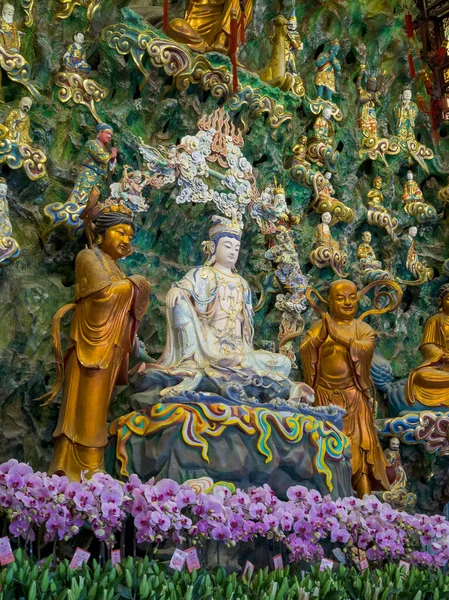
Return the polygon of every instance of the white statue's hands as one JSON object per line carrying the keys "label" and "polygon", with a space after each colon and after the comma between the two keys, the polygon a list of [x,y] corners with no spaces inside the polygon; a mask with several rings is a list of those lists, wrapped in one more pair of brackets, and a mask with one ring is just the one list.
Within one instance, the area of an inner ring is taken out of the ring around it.
{"label": "white statue's hands", "polygon": [[166,304],[167,308],[174,308],[177,303],[181,300],[183,296],[183,292],[181,289],[174,287],[169,290],[166,297]]}

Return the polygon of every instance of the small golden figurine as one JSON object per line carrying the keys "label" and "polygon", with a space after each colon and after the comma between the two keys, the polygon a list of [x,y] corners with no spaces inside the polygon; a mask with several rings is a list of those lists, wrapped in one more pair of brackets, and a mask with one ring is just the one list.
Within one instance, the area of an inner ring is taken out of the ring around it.
{"label": "small golden figurine", "polygon": [[[55,449],[49,472],[65,475],[72,481],[79,481],[83,471],[89,476],[104,469],[104,450],[107,443],[107,417],[110,400],[114,385],[127,384],[128,361],[137,327],[147,308],[151,284],[143,277],[138,275],[126,276],[115,262],[132,254],[131,241],[134,231],[131,211],[119,203],[101,207],[98,203],[99,189],[94,188],[82,216],[90,242],[91,247],[80,251],[76,259],[75,303],[67,305],[58,310],[53,319],[53,343],[56,361],[57,379],[52,391],[42,397],[49,404],[63,386],[63,395],[58,423],[53,435],[55,442]],[[63,361],[59,335],[61,318],[70,310],[74,310],[70,328],[69,346]]]}
{"label": "small golden figurine", "polygon": [[449,406],[449,284],[445,284],[438,290],[438,298],[439,312],[427,320],[419,349],[423,355],[424,361],[421,365],[410,373],[406,388],[406,399],[409,404],[419,403],[434,408],[441,406]]}
{"label": "small golden figurine", "polygon": [[10,168],[15,169],[19,168],[23,166],[30,180],[35,180],[41,178],[46,174],[46,157],[43,151],[38,148],[34,147],[30,134],[30,121],[29,112],[32,106],[32,100],[28,97],[24,97],[19,102],[17,109],[13,109],[7,114],[4,124],[0,126],[0,164],[6,162]]}
{"label": "small golden figurine", "polygon": [[364,231],[362,234],[362,242],[357,249],[357,257],[362,273],[362,280],[364,285],[376,280],[389,280],[393,279],[392,275],[387,271],[384,270],[381,262],[377,258],[373,248],[371,245],[372,237],[370,231]]}
{"label": "small golden figurine", "polygon": [[415,278],[415,280],[403,280],[399,278],[396,279],[402,284],[409,286],[420,286],[432,280],[434,275],[434,272],[432,268],[427,268],[419,259],[415,247],[415,242],[414,240],[417,235],[418,231],[417,227],[413,226],[409,228],[407,237],[405,241],[408,247],[406,262],[406,268]]}
{"label": "small golden figurine", "polygon": [[414,180],[412,171],[408,171],[406,180],[403,186],[403,190],[402,201],[406,212],[417,219],[419,223],[433,222],[439,220],[443,215],[437,213],[435,207],[425,202],[422,191],[420,189],[418,183]]}
{"label": "small golden figurine", "polygon": [[[309,301],[322,316],[321,320],[314,323],[307,333],[300,347],[300,353],[306,383],[315,389],[315,404],[319,406],[334,404],[344,408],[346,412],[343,421],[343,430],[350,439],[352,458],[353,486],[360,498],[371,493],[372,488],[390,489],[386,471],[386,461],[375,430],[371,387],[370,368],[375,346],[376,332],[362,320],[368,314],[378,314],[393,310],[398,306],[402,296],[400,288],[393,282],[374,282],[359,292],[353,282],[345,280],[331,282],[327,301],[323,299],[313,288],[309,288],[306,294]],[[394,289],[397,295],[395,302],[391,297],[391,305],[382,309],[372,309],[357,319],[356,315],[360,298],[370,289],[377,285],[386,286]],[[330,314],[322,312],[311,298],[314,292],[329,308]]]}
{"label": "small golden figurine", "polygon": [[338,241],[333,239],[330,227],[332,220],[332,216],[328,211],[321,215],[322,222],[316,226],[316,236],[310,256],[310,260],[316,267],[321,269],[326,267],[330,267],[336,275],[343,277],[348,275],[343,271],[347,263],[347,255],[340,250]]}
{"label": "small golden figurine", "polygon": [[384,197],[382,191],[382,178],[378,176],[373,179],[372,186],[367,195],[368,200],[367,204],[368,210],[368,223],[385,229],[392,240],[396,242],[397,238],[395,231],[398,226],[398,221],[395,217],[391,217],[387,210],[383,205]]}
{"label": "small golden figurine", "polygon": [[340,63],[336,57],[340,48],[339,40],[335,39],[331,42],[329,51],[320,53],[315,62],[317,68],[318,66],[315,78],[315,82],[318,97],[323,98],[328,101],[332,101],[332,95],[336,92],[335,79],[335,74],[340,73],[341,69]]}

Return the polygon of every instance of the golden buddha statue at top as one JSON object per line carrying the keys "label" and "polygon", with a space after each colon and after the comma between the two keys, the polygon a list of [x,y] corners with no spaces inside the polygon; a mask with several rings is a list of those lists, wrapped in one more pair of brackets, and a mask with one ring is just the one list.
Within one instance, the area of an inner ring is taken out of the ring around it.
{"label": "golden buddha statue at top", "polygon": [[253,0],[245,0],[244,22],[242,24],[242,14],[240,0],[190,0],[185,15],[184,19],[178,18],[170,20],[167,33],[171,38],[188,46],[195,51],[203,53],[209,51],[214,51],[227,54],[229,49],[231,36],[231,13],[235,9],[237,21],[240,27],[246,28],[251,22],[253,15]]}
{"label": "golden buddha statue at top", "polygon": [[440,287],[438,294],[439,313],[427,319],[420,348],[424,361],[421,365],[410,373],[406,389],[406,400],[410,404],[417,402],[429,407],[449,406],[449,283]]}
{"label": "golden buddha statue at top", "polygon": [[[55,446],[53,459],[48,472],[65,475],[72,481],[79,481],[82,471],[90,475],[104,469],[104,450],[108,440],[107,421],[110,398],[115,385],[126,384],[129,358],[138,325],[144,314],[149,300],[150,284],[144,277],[137,275],[126,276],[115,262],[132,253],[131,240],[134,233],[134,227],[131,211],[122,205],[105,206],[101,208],[97,203],[99,192],[95,187],[82,216],[93,247],[81,250],[77,255],[75,267],[75,303],[64,306],[55,313],[53,320],[53,341],[57,370],[57,380],[52,390],[41,399],[47,399],[46,405],[52,401],[63,386],[63,394],[58,423],[53,435]],[[59,336],[60,320],[70,310],[74,311],[70,327],[69,346],[63,362]]]}
{"label": "golden buddha statue at top", "polygon": [[[318,296],[328,304],[330,313],[322,313],[322,318],[313,324],[306,334],[300,348],[301,359],[306,383],[315,389],[315,404],[319,406],[334,404],[344,408],[346,412],[343,421],[343,431],[350,439],[352,458],[353,485],[360,498],[365,494],[370,494],[372,489],[390,489],[386,471],[386,460],[379,442],[374,424],[373,403],[371,392],[370,368],[373,356],[377,334],[367,323],[363,322],[363,314],[360,319],[355,318],[358,307],[358,301],[367,288],[359,294],[353,281],[338,280],[331,283],[327,301]],[[399,296],[402,297],[401,289],[392,282],[388,282],[388,287],[394,287]],[[308,293],[308,300],[316,307]],[[375,283],[386,285],[384,281]],[[387,310],[392,310],[398,303]]]}

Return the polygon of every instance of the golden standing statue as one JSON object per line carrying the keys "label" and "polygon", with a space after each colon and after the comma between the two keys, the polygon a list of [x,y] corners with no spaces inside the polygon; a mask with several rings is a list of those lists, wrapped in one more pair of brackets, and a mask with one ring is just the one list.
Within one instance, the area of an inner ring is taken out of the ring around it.
{"label": "golden standing statue", "polygon": [[[69,304],[58,310],[53,319],[53,341],[57,370],[57,379],[53,390],[43,397],[50,403],[63,385],[63,397],[57,426],[54,432],[55,448],[49,473],[65,474],[72,481],[78,481],[83,471],[89,476],[104,469],[104,449],[107,444],[107,417],[111,395],[115,385],[127,383],[128,362],[138,325],[147,308],[150,289],[149,283],[142,275],[125,276],[115,261],[132,254],[131,241],[134,231],[131,211],[122,205],[100,208],[97,202],[99,190],[95,187],[83,215],[87,231],[91,230],[90,239],[95,238],[93,248],[81,250],[76,259],[75,304]],[[74,313],[71,321],[69,346],[63,362],[62,357],[60,335],[60,320],[66,312],[73,309]]]}
{"label": "golden standing statue", "polygon": [[429,407],[449,406],[449,283],[440,287],[438,294],[439,312],[427,320],[421,344],[419,348],[425,361],[416,369],[410,373],[406,389],[406,398],[409,405],[418,402]]}
{"label": "golden standing statue", "polygon": [[[359,295],[354,283],[344,280],[338,280],[331,283],[327,302],[331,313],[322,313],[322,319],[313,324],[307,333],[300,347],[300,352],[306,383],[315,389],[315,404],[319,406],[337,405],[347,410],[343,422],[343,430],[350,440],[352,456],[353,485],[360,498],[371,493],[372,488],[390,489],[386,471],[386,461],[374,425],[373,402],[370,389],[370,368],[375,346],[376,332],[360,318],[355,318],[358,307],[358,299],[373,285],[367,286]],[[394,307],[398,305],[402,295],[399,286],[391,282],[374,282],[395,288],[399,298]],[[308,299],[313,303],[308,293]]]}

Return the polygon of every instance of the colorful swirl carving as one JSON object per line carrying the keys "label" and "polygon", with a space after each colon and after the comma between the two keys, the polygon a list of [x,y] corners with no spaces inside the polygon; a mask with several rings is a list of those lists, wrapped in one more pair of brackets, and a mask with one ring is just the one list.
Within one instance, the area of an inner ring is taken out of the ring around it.
{"label": "colorful swirl carving", "polygon": [[398,417],[384,420],[381,425],[376,423],[380,437],[397,437],[405,444],[411,445],[422,444],[426,452],[435,454],[440,456],[449,455],[449,414],[439,411],[423,411],[419,413],[407,413]]}
{"label": "colorful swirl carving", "polygon": [[271,462],[273,455],[269,443],[274,430],[281,438],[289,443],[299,443],[306,435],[316,451],[313,461],[317,472],[324,476],[329,490],[333,490],[332,473],[326,461],[341,461],[350,441],[342,432],[331,424],[313,417],[300,414],[293,414],[286,416],[263,407],[237,406],[229,406],[221,404],[188,403],[190,404],[158,404],[147,409],[146,413],[132,412],[111,423],[110,432],[117,437],[117,457],[121,464],[121,475],[128,476],[127,465],[128,461],[126,444],[132,435],[147,436],[176,424],[181,426],[182,439],[186,445],[200,448],[202,459],[208,462],[209,438],[218,438],[229,427],[235,427],[246,434],[257,438],[257,449],[267,463]]}

